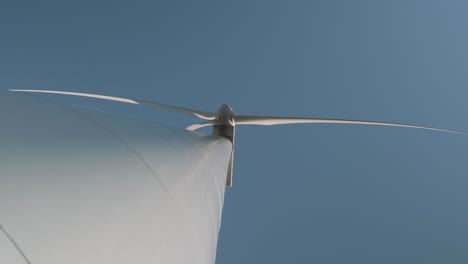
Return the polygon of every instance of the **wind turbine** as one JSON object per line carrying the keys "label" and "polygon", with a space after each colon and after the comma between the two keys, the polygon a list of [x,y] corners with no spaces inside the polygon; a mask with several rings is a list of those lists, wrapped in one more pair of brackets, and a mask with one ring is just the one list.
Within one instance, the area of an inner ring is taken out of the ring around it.
{"label": "wind turbine", "polygon": [[[218,234],[221,224],[225,187],[232,185],[232,169],[236,125],[275,125],[301,123],[329,123],[404,127],[460,134],[467,134],[456,131],[416,125],[354,120],[238,115],[227,105],[223,105],[215,112],[196,110],[140,100],[92,94],[41,90],[10,90],[10,93],[0,93],[0,203],[0,263],[43,264],[54,262],[59,263],[121,264],[150,262],[159,263],[189,263],[206,264],[215,262]],[[159,108],[190,115],[200,119],[202,123],[179,129],[153,122],[146,122],[113,114],[68,105],[39,96],[28,96],[28,93],[59,94],[94,98]],[[205,126],[212,126],[212,135],[190,132]]]}
{"label": "wind turbine", "polygon": [[56,94],[85,97],[107,100],[139,105],[167,110],[193,116],[203,121],[202,123],[192,124],[185,129],[192,131],[208,126],[212,126],[212,134],[229,139],[233,145],[229,162],[227,175],[226,186],[232,187],[235,132],[236,125],[258,125],[267,126],[276,125],[299,124],[311,123],[312,124],[346,124],[361,125],[384,126],[429,130],[457,134],[468,135],[467,133],[458,131],[418,125],[362,120],[340,119],[312,118],[298,117],[265,116],[251,115],[237,115],[230,106],[226,104],[222,104],[216,112],[198,110],[141,100],[94,94],[64,91],[42,90],[10,89],[9,91],[15,92],[34,93]]}

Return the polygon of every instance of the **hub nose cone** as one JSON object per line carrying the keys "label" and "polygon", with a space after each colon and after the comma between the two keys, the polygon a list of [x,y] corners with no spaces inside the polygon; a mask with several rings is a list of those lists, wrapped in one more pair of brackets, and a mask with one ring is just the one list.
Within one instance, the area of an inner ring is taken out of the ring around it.
{"label": "hub nose cone", "polygon": [[226,104],[222,104],[219,108],[218,112],[219,118],[220,116],[219,122],[224,124],[233,126],[234,124],[234,113],[232,109],[229,105]]}
{"label": "hub nose cone", "polygon": [[232,108],[228,105],[226,104],[222,104],[219,109],[220,112],[227,113],[233,113],[233,112]]}

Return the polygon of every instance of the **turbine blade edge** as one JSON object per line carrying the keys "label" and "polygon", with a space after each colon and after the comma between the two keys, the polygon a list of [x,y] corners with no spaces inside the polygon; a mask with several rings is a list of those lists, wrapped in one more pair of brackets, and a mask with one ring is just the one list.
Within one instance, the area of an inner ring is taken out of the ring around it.
{"label": "turbine blade edge", "polygon": [[459,134],[468,135],[468,133],[457,131],[439,128],[407,124],[383,122],[360,120],[336,119],[312,118],[290,117],[259,116],[237,115],[234,117],[235,125],[273,125],[296,124],[314,123],[319,124],[348,124],[365,125],[384,126],[401,127],[419,129],[430,130],[451,133]]}
{"label": "turbine blade edge", "polygon": [[36,93],[55,94],[75,96],[85,97],[106,100],[115,101],[125,103],[141,105],[156,108],[172,111],[195,116],[196,117],[205,120],[214,120],[218,117],[215,113],[197,110],[168,105],[152,102],[140,100],[123,98],[119,97],[110,96],[94,94],[73,92],[64,91],[44,90],[36,90],[14,89],[9,89],[9,91],[13,92]]}

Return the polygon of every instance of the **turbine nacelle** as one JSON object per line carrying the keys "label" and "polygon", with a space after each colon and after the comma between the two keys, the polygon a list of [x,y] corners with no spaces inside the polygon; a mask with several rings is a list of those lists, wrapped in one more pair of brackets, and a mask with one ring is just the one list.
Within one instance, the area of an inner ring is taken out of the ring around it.
{"label": "turbine nacelle", "polygon": [[232,187],[232,174],[234,149],[235,125],[277,125],[307,123],[347,124],[362,125],[385,126],[402,127],[429,130],[443,132],[467,135],[467,133],[450,130],[431,127],[405,124],[357,120],[335,119],[312,118],[292,117],[259,116],[243,115],[235,115],[231,107],[226,104],[222,104],[219,108],[217,112],[212,112],[190,109],[147,101],[109,96],[81,93],[61,91],[37,90],[10,90],[8,91],[35,93],[60,94],[95,98],[153,107],[186,114],[194,116],[204,121],[204,123],[194,124],[185,129],[193,131],[206,126],[212,126],[212,134],[229,139],[233,143],[232,151],[228,166],[226,185]]}

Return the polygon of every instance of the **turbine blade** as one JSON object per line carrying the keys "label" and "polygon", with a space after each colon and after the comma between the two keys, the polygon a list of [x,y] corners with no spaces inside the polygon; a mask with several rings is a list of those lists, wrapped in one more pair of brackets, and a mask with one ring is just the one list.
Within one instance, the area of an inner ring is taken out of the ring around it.
{"label": "turbine blade", "polygon": [[33,90],[13,89],[9,89],[8,91],[14,92],[35,93],[57,94],[66,95],[77,96],[94,98],[106,100],[116,101],[126,103],[135,104],[139,104],[134,100],[124,98],[109,96],[93,94],[80,93],[74,92],[59,91],[45,90]]}
{"label": "turbine blade", "polygon": [[211,123],[201,123],[199,124],[194,124],[187,127],[185,129],[190,131],[194,131],[203,127],[214,125]]}
{"label": "turbine blade", "polygon": [[191,109],[151,102],[141,100],[122,98],[118,97],[101,95],[84,93],[71,92],[63,91],[41,90],[33,90],[13,89],[8,90],[14,92],[37,93],[56,94],[76,96],[93,98],[121,102],[125,103],[141,105],[156,108],[192,115],[204,120],[215,120],[217,117],[215,113]]}
{"label": "turbine blade", "polygon": [[336,119],[310,118],[288,117],[259,116],[235,115],[234,120],[236,125],[276,125],[291,124],[314,123],[321,124],[325,123],[332,124],[351,124],[364,125],[385,126],[402,127],[418,129],[430,130],[451,133],[468,135],[467,133],[451,130],[416,125],[395,123],[381,122],[358,120]]}

